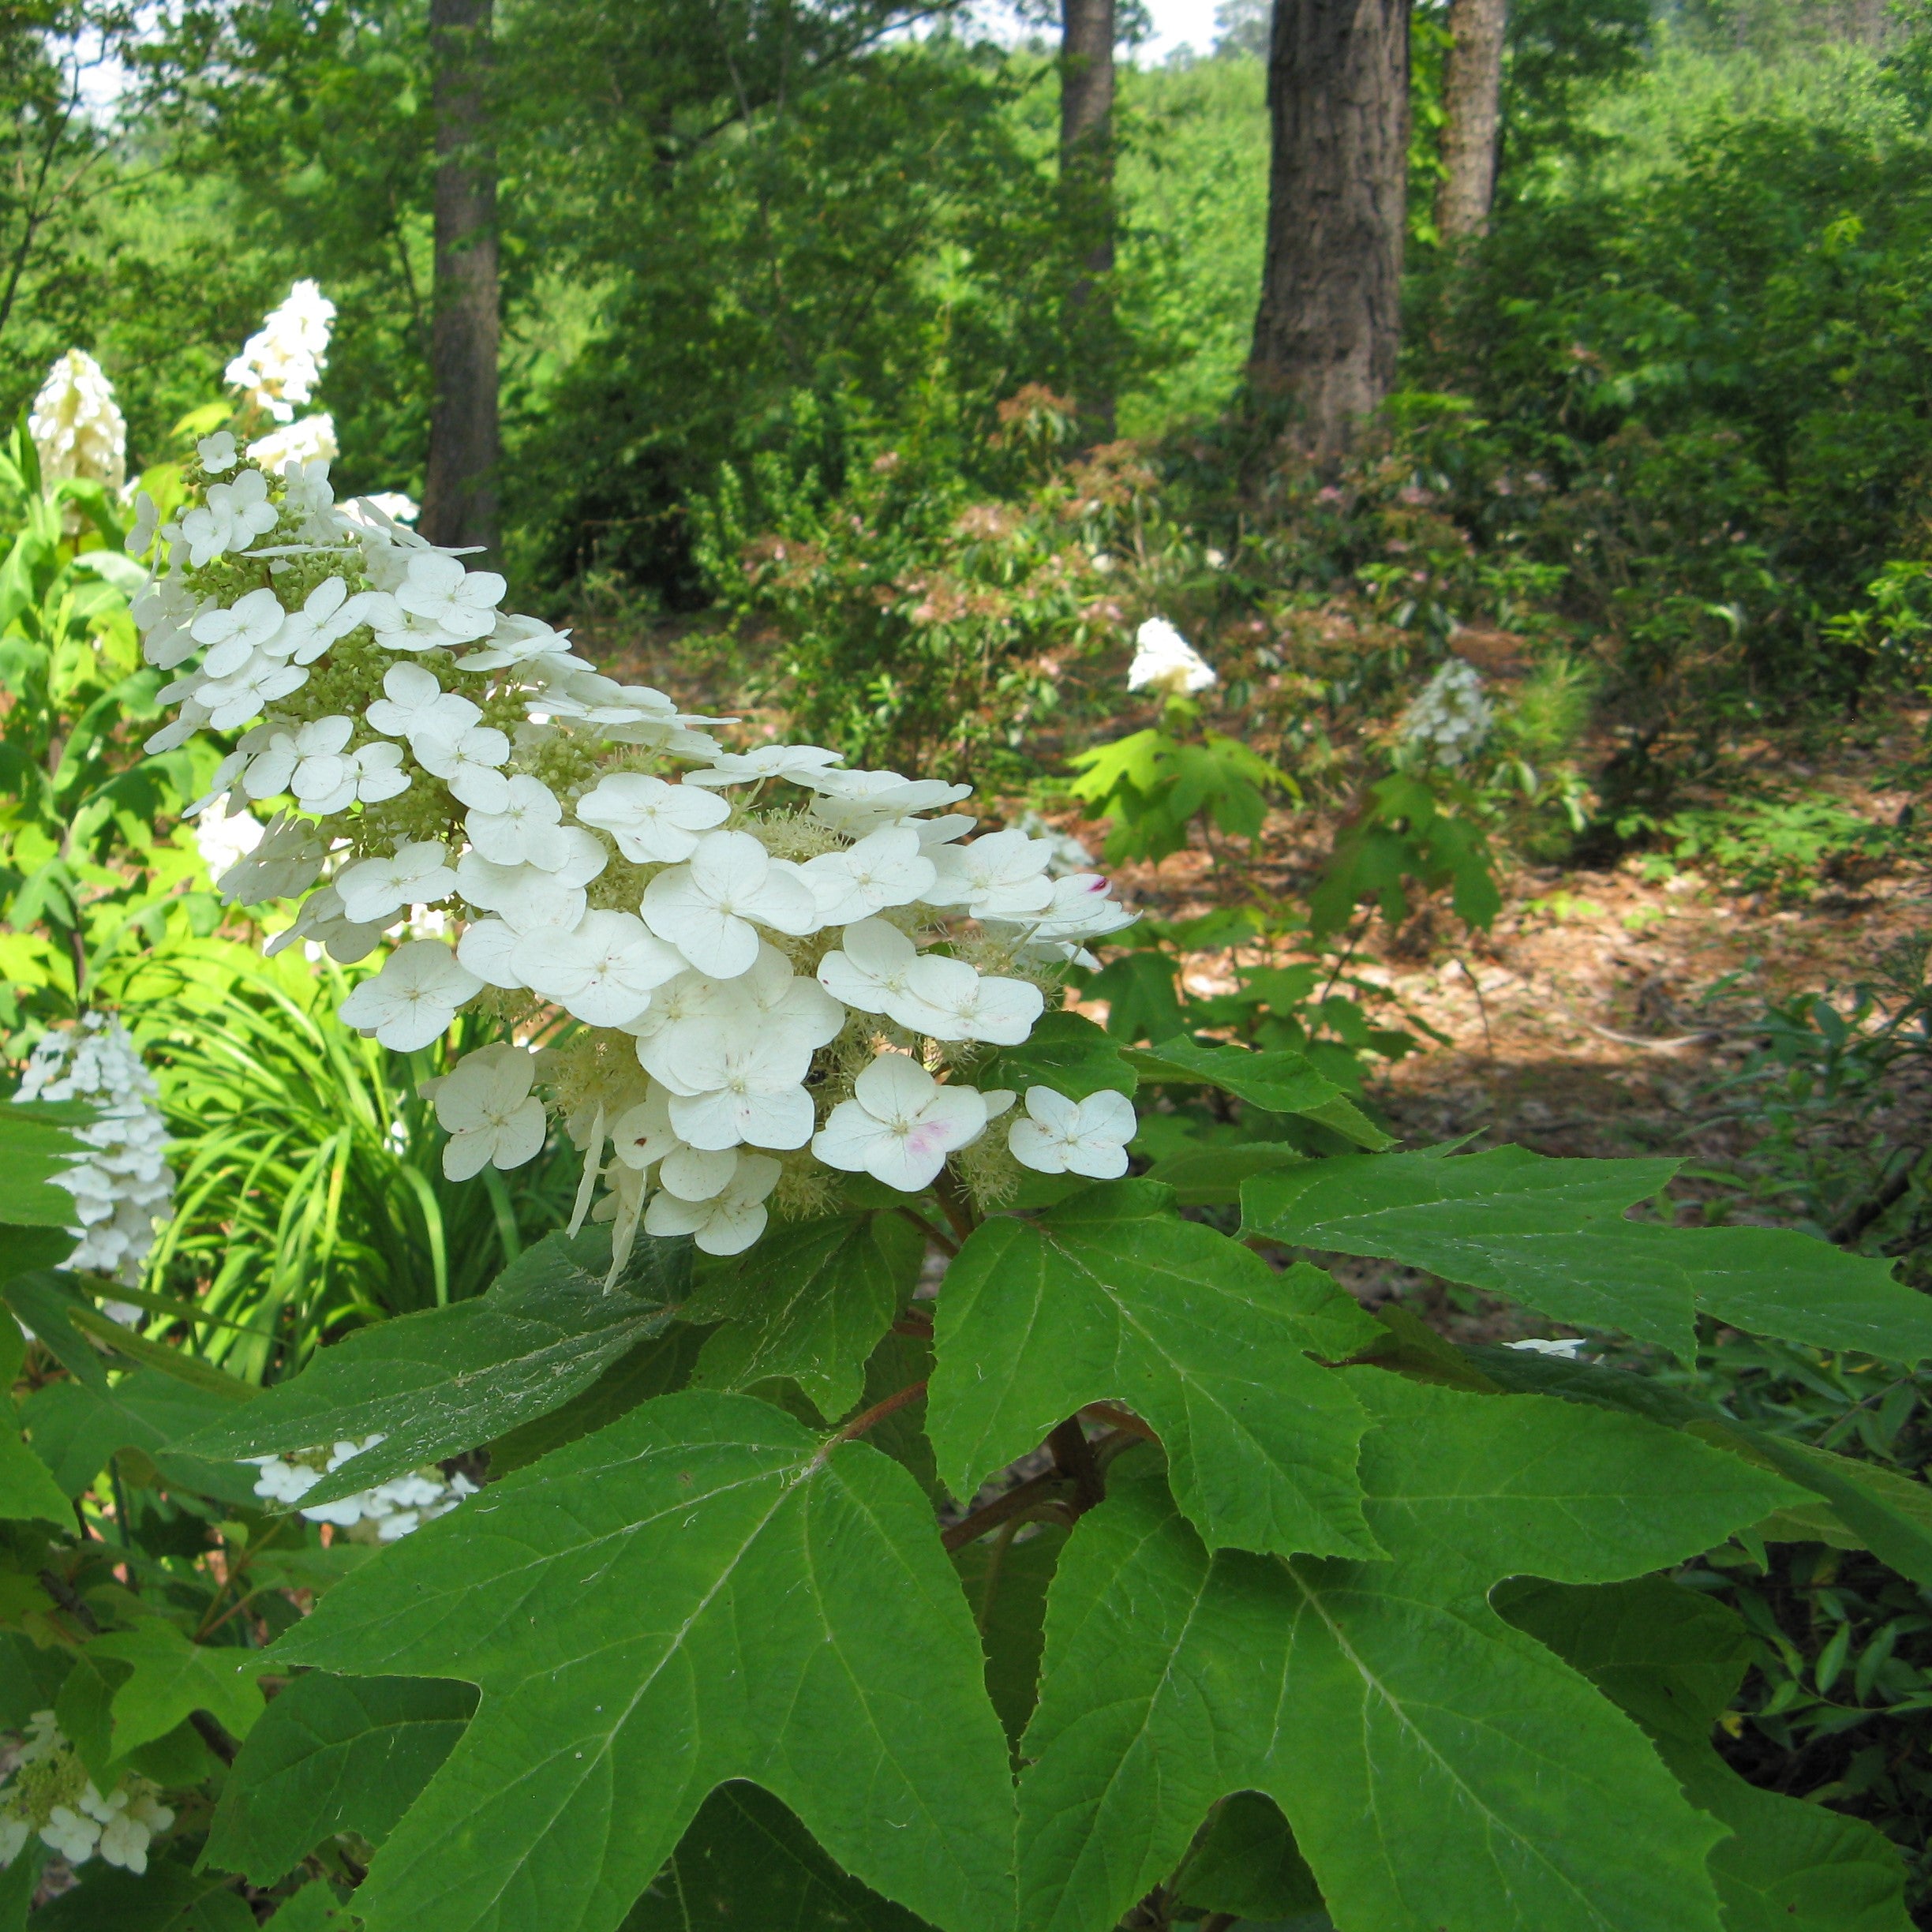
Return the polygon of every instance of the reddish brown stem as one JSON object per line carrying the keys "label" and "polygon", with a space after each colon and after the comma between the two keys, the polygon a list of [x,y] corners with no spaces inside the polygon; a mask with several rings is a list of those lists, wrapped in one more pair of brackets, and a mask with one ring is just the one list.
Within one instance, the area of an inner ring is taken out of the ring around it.
{"label": "reddish brown stem", "polygon": [[1081,1412],[1081,1415],[1148,1441],[1158,1443],[1160,1440],[1156,1432],[1147,1423],[1130,1412],[1109,1403],[1098,1402],[1088,1405]]}
{"label": "reddish brown stem", "polygon": [[827,1442],[826,1448],[860,1437],[885,1417],[925,1395],[927,1383],[923,1380],[905,1387],[864,1411],[836,1432]]}
{"label": "reddish brown stem", "polygon": [[1051,1493],[1064,1488],[1067,1480],[1056,1468],[1022,1482],[942,1532],[942,1545],[949,1552],[954,1552],[1024,1512],[1056,1500]]}

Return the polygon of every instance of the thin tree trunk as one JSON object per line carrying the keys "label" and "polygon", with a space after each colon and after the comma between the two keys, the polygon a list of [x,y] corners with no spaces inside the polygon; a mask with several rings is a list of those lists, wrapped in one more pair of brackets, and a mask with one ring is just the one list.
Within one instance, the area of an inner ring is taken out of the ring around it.
{"label": "thin tree trunk", "polygon": [[496,547],[498,542],[498,418],[499,283],[495,159],[490,142],[487,91],[493,0],[429,0],[436,156],[431,429],[422,531],[436,544]]}
{"label": "thin tree trunk", "polygon": [[1441,149],[1444,171],[1436,197],[1436,228],[1442,240],[1453,244],[1487,231],[1496,174],[1502,63],[1507,22],[1507,0],[1451,0],[1447,18],[1451,37],[1444,76],[1444,121]]}
{"label": "thin tree trunk", "polygon": [[1394,384],[1398,345],[1409,120],[1409,0],[1275,0],[1267,76],[1273,147],[1264,275],[1250,358],[1251,382],[1261,397],[1286,397],[1296,408],[1293,440],[1319,459],[1338,455]]}
{"label": "thin tree trunk", "polygon": [[1114,418],[1111,362],[1111,304],[1109,281],[1114,263],[1114,160],[1112,119],[1115,90],[1114,55],[1116,31],[1114,0],[1062,0],[1059,167],[1064,212],[1076,267],[1067,301],[1073,336],[1087,348],[1088,376],[1080,385],[1080,409],[1104,439],[1112,437]]}

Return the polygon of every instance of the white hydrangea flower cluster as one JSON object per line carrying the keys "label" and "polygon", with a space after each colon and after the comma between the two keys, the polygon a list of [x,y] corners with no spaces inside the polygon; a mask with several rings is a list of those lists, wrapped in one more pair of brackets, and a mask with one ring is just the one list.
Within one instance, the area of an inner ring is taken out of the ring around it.
{"label": "white hydrangea flower cluster", "polygon": [[241,354],[228,364],[225,381],[244,391],[244,406],[262,410],[283,425],[294,421],[296,406],[310,402],[325,361],[335,308],[312,279],[296,281],[285,300],[265,318],[262,328],[247,341]]}
{"label": "white hydrangea flower cluster", "polygon": [[[346,1529],[352,1541],[378,1544],[392,1542],[453,1509],[478,1488],[459,1472],[446,1477],[440,1469],[426,1466],[337,1500],[299,1510],[304,1518]],[[360,1441],[339,1440],[327,1447],[298,1451],[286,1455],[244,1458],[262,1471],[254,1487],[256,1496],[294,1505],[327,1475],[386,1439],[378,1432]]]}
{"label": "white hydrangea flower cluster", "polygon": [[1136,651],[1129,668],[1128,690],[1153,689],[1169,698],[1186,696],[1211,687],[1219,682],[1218,675],[1198,651],[1166,619],[1151,618],[1142,623],[1136,634]]}
{"label": "white hydrangea flower cluster", "polygon": [[1485,694],[1481,675],[1464,660],[1451,657],[1441,665],[1403,715],[1398,729],[1398,740],[1405,754],[1419,762],[1454,769],[1478,750],[1492,728],[1495,714]]}
{"label": "white hydrangea flower cluster", "polygon": [[126,427],[109,379],[95,358],[79,349],[71,349],[54,361],[28,413],[28,432],[37,451],[44,485],[69,479],[97,480],[118,492],[125,483]]}
{"label": "white hydrangea flower cluster", "polygon": [[505,579],[431,545],[365,500],[338,509],[321,463],[266,474],[222,434],[200,444],[187,507],[158,535],[167,560],[133,606],[150,663],[178,674],[161,696],[182,710],[149,746],[169,750],[204,728],[240,734],[207,799],[290,800],[220,885],[244,903],[306,895],[273,949],[305,941],[348,963],[374,953],[386,930],[447,913],[444,931],[404,939],[344,1002],[343,1020],[399,1052],[426,1048],[472,1007],[501,1033],[432,1085],[453,1178],[533,1159],[556,1118],[586,1158],[579,1220],[603,1181],[619,1267],[639,1228],[732,1254],[758,1238],[771,1211],[822,1211],[853,1172],[910,1193],[932,1185],[956,1155],[959,1181],[984,1200],[1012,1185],[1011,1162],[1094,1175],[1124,1172],[1132,1110],[1043,1136],[1016,1122],[996,1153],[980,1144],[1014,1097],[972,1082],[990,1050],[1027,1039],[1061,965],[1131,919],[1095,873],[1050,875],[1054,844],[1013,829],[970,839],[969,786],[844,768],[833,751],[777,743],[732,753],[661,691],[603,676],[541,622],[501,611]]}
{"label": "white hydrangea flower cluster", "polygon": [[333,461],[340,453],[331,414],[324,411],[283,426],[247,444],[247,455],[271,474],[279,472],[287,462]]}
{"label": "white hydrangea flower cluster", "polygon": [[[77,1026],[44,1033],[30,1053],[15,1102],[87,1100],[99,1110],[95,1121],[69,1129],[85,1149],[53,1182],[74,1195],[80,1226],[67,1230],[80,1243],[63,1265],[138,1285],[159,1223],[171,1217],[175,1175],[163,1158],[169,1134],[158,1104],[159,1087],[120,1020],[94,1011],[84,1015]],[[106,1310],[114,1319],[130,1324],[140,1319],[140,1310],[125,1303],[110,1302]]]}
{"label": "white hydrangea flower cluster", "polygon": [[174,1822],[174,1812],[159,1801],[158,1787],[137,1775],[124,1776],[106,1796],[99,1791],[49,1709],[34,1713],[13,1769],[0,1783],[0,1868],[9,1866],[36,1835],[71,1866],[80,1866],[97,1855],[107,1863],[140,1874],[146,1870],[149,1843]]}

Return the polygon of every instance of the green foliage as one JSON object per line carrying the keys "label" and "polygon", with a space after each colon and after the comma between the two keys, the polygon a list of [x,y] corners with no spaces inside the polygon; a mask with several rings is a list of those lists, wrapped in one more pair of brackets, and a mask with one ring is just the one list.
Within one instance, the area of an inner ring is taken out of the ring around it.
{"label": "green foliage", "polygon": [[[332,1595],[278,1653],[286,1661],[366,1670],[379,1652],[391,1671],[459,1676],[483,1687],[479,1718],[391,1837],[357,1905],[371,1932],[429,1919],[452,1932],[499,1919],[505,1893],[554,1926],[613,1925],[671,1852],[711,1787],[747,1777],[773,1791],[854,1875],[941,1923],[968,1923],[1002,1904],[1011,1838],[1005,1745],[979,1681],[972,1627],[915,1485],[870,1445],[824,1441],[769,1406],[739,1396],[692,1393],[663,1398],[503,1483],[471,1510],[485,1536],[464,1544],[422,1537]],[[522,1633],[534,1630],[552,1661],[533,1672]],[[627,1829],[609,1831],[612,1803],[621,1803]]]}
{"label": "green foliage", "polygon": [[1392,926],[1409,917],[1415,888],[1425,894],[1449,886],[1452,909],[1468,927],[1487,930],[1502,907],[1488,840],[1466,788],[1445,776],[1396,772],[1374,784],[1360,810],[1339,834],[1330,864],[1310,896],[1311,935],[1318,941],[1346,928],[1358,904],[1371,901]]}
{"label": "green foliage", "polygon": [[441,1174],[442,1131],[417,1086],[439,1066],[437,1054],[399,1055],[348,1032],[333,1016],[358,973],[288,952],[271,960],[236,942],[178,935],[110,975],[103,988],[121,1004],[161,1085],[163,1109],[183,1144],[174,1216],[158,1237],[149,1278],[219,1322],[202,1345],[212,1357],[259,1381],[306,1358],[322,1336],[357,1324],[478,1295],[498,1270],[567,1218],[577,1165],[567,1149],[552,1149],[511,1187],[494,1170],[476,1188],[457,1188]]}
{"label": "green foliage", "polygon": [[647,1243],[621,1283],[606,1288],[608,1235],[600,1230],[571,1243],[553,1235],[515,1262],[485,1295],[361,1329],[320,1357],[310,1372],[283,1383],[192,1441],[189,1452],[216,1458],[272,1454],[295,1443],[381,1440],[309,1492],[319,1503],[353,1492],[459,1450],[480,1445],[569,1401],[611,1365],[666,1327],[688,1277],[691,1251],[680,1242]]}
{"label": "green foliage", "polygon": [[[0,913],[13,930],[0,938],[0,1026],[73,1012],[86,985],[115,955],[160,931],[174,897],[200,868],[192,855],[162,841],[155,827],[193,796],[193,759],[186,751],[142,762],[138,740],[163,715],[154,698],[163,679],[143,666],[126,596],[144,573],[123,551],[123,513],[99,483],[63,481],[43,494],[34,445],[16,429],[0,461],[0,493],[13,535],[0,573],[0,687],[8,699],[0,716]],[[215,904],[204,893],[189,915],[212,927]]]}
{"label": "green foliage", "polygon": [[750,660],[751,690],[780,698],[802,734],[842,749],[853,762],[952,775],[1010,767],[1024,729],[1055,710],[1061,663],[1110,635],[1120,614],[1102,602],[1093,557],[1132,517],[1151,477],[1124,447],[1074,459],[1070,405],[1035,386],[1004,402],[985,459],[1006,487],[996,496],[960,465],[958,449],[912,433],[898,444],[877,435],[852,448],[839,489],[818,466],[795,476],[776,455],[754,462],[747,477],[728,467],[703,511],[699,557]]}
{"label": "green foliage", "polygon": [[1070,762],[1078,774],[1069,788],[1088,806],[1087,817],[1111,822],[1104,855],[1110,865],[1138,859],[1155,862],[1183,848],[1195,821],[1257,849],[1266,816],[1267,790],[1295,795],[1294,781],[1236,739],[1206,729],[1195,743],[1172,735],[1196,721],[1196,706],[1170,701],[1163,724],[1079,753]]}
{"label": "green foliage", "polygon": [[1674,861],[1709,871],[1733,889],[1750,892],[1773,890],[1793,899],[1808,896],[1826,876],[1842,879],[1867,875],[1899,854],[1903,841],[1896,829],[1879,826],[1828,796],[1812,796],[1784,800],[1761,799],[1723,807],[1688,808],[1672,814],[1659,829]]}

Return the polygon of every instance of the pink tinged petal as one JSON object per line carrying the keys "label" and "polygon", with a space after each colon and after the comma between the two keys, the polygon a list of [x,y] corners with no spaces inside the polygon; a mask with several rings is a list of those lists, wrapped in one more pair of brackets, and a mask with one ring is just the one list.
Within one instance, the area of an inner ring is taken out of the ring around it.
{"label": "pink tinged petal", "polygon": [[904,1134],[888,1131],[871,1148],[866,1170],[882,1184],[906,1193],[917,1193],[930,1185],[943,1167],[948,1150],[942,1129],[916,1128]]}

